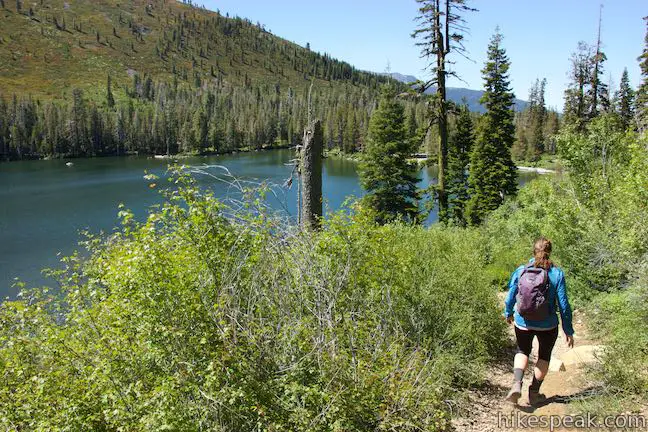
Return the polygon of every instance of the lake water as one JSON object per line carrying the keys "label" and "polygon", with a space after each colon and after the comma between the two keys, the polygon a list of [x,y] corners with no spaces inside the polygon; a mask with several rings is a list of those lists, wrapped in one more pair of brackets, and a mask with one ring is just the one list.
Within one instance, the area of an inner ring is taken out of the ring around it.
{"label": "lake water", "polygon": [[[122,203],[141,219],[146,215],[147,208],[162,201],[158,190],[149,188],[149,182],[143,178],[146,171],[164,177],[168,160],[142,157],[109,158],[75,159],[72,166],[66,166],[65,160],[0,163],[0,301],[6,297],[14,298],[17,290],[13,286],[16,277],[30,285],[52,284],[40,272],[42,268],[57,267],[59,259],[56,254],[68,255],[78,248],[79,232],[83,230],[110,232],[117,224],[118,205]],[[273,198],[270,203],[273,207],[287,211],[292,215],[296,215],[297,197],[296,181],[290,189],[280,187],[291,174],[292,168],[289,164],[295,153],[289,150],[274,150],[226,155],[182,159],[181,163],[195,167],[219,165],[227,167],[236,178],[255,182],[266,181],[278,185],[279,199]],[[361,196],[363,192],[359,184],[356,163],[345,159],[332,157],[324,159],[323,176],[323,192],[326,211],[339,210],[348,196]],[[206,185],[214,189],[216,196],[225,197],[229,188],[225,183],[204,175],[197,174]],[[428,168],[421,171],[421,184],[426,185],[435,180],[435,169]],[[524,183],[536,175],[528,173],[520,173],[520,183]],[[213,174],[223,174],[222,170],[213,167],[204,169]],[[429,221],[434,221],[437,214],[431,214]]]}

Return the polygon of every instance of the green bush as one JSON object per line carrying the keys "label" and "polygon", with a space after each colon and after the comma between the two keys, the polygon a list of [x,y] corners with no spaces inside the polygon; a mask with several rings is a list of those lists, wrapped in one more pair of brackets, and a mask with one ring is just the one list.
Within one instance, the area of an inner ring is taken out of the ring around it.
{"label": "green bush", "polygon": [[598,365],[595,371],[597,375],[605,384],[608,391],[612,394],[623,394],[627,395],[636,394],[648,397],[648,259],[635,272],[636,278],[632,286],[626,290],[598,296],[590,306],[592,321],[592,327],[607,346],[602,357],[602,363]]}
{"label": "green bush", "polygon": [[236,213],[182,177],[181,186],[161,209],[152,212],[145,223],[138,223],[123,209],[121,231],[107,238],[90,238],[86,243],[91,256],[85,261],[76,256],[65,259],[65,270],[56,273],[61,285],[55,293],[46,289],[24,290],[22,300],[0,305],[0,428],[11,430],[69,431],[136,430],[294,431],[445,430],[450,425],[445,400],[461,387],[479,382],[481,367],[500,349],[505,338],[494,289],[485,273],[484,244],[480,232],[434,228],[429,230],[397,224],[378,227],[362,214],[356,216],[334,215],[319,233],[296,232],[257,208],[260,199],[248,201],[249,213]]}

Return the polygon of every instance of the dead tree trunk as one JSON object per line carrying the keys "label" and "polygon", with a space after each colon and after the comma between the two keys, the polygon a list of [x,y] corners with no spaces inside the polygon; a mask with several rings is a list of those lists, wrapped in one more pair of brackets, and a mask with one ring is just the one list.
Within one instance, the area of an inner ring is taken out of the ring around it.
{"label": "dead tree trunk", "polygon": [[319,229],[322,215],[322,163],[323,141],[323,133],[320,120],[315,120],[308,125],[304,132],[303,143],[300,162],[301,166],[302,200],[302,207],[301,211],[302,219],[302,225],[307,228]]}

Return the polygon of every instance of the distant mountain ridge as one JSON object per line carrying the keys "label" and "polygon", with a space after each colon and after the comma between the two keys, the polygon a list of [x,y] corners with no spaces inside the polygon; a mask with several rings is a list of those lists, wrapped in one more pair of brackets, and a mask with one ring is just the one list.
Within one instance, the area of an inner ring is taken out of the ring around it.
{"label": "distant mountain ridge", "polygon": [[[480,103],[479,101],[484,92],[483,90],[476,90],[464,88],[447,87],[447,98],[456,103],[462,103],[462,100],[465,98],[471,111],[483,113],[485,109]],[[414,75],[406,75],[394,72],[394,73],[385,74],[400,82],[407,83],[414,82],[418,80]],[[522,111],[528,104],[529,102],[516,98],[514,102],[514,109],[517,111]],[[434,86],[426,90],[425,94],[432,94],[437,90]]]}

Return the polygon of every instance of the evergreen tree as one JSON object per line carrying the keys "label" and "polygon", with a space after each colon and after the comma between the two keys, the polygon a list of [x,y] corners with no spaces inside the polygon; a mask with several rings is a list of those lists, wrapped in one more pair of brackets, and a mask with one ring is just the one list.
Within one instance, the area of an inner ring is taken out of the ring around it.
{"label": "evergreen tree", "polygon": [[[609,97],[609,90],[601,78],[604,74],[603,64],[607,59],[606,55],[601,50],[601,13],[599,19],[597,38],[594,54],[591,58],[592,63],[590,76],[591,80],[588,96],[590,108],[589,113],[590,120],[595,117],[601,112],[605,112],[609,111],[610,104]],[[602,4],[601,11],[602,13]]]}
{"label": "evergreen tree", "polygon": [[487,109],[480,122],[475,146],[471,156],[469,179],[470,191],[470,198],[466,207],[466,217],[471,224],[480,224],[489,212],[501,205],[506,196],[516,195],[517,189],[517,170],[512,160],[510,150],[514,140],[515,130],[513,120],[513,109],[514,95],[511,91],[508,73],[510,62],[502,45],[502,36],[497,29],[488,47],[488,59],[482,72],[485,83],[485,91],[480,101]]}
{"label": "evergreen tree", "polygon": [[206,148],[207,144],[209,128],[207,116],[204,108],[200,108],[202,109],[196,110],[193,118],[192,129],[192,135],[190,142],[190,146],[193,151],[201,152]]}
{"label": "evergreen tree", "polygon": [[127,129],[124,110],[120,110],[117,119],[115,130],[115,137],[117,141],[116,153],[119,157],[124,154],[125,144],[127,137]]}
{"label": "evergreen tree", "polygon": [[347,117],[345,127],[344,147],[345,151],[350,152],[355,152],[358,148],[359,132],[355,112],[356,111],[352,109],[348,109],[347,113]]}
{"label": "evergreen tree", "polygon": [[546,79],[541,80],[543,81],[536,80],[535,86],[534,97],[530,109],[530,126],[531,136],[529,142],[529,148],[530,154],[527,155],[527,159],[534,161],[538,161],[545,148],[545,143],[544,130],[547,114],[545,103],[545,95]]}
{"label": "evergreen tree", "polygon": [[545,126],[545,130],[544,134],[545,138],[545,147],[546,151],[550,154],[556,154],[556,136],[560,129],[560,116],[556,111],[550,110],[547,113],[547,118]]}
{"label": "evergreen tree", "polygon": [[376,221],[380,223],[386,223],[401,217],[408,221],[416,221],[419,213],[418,206],[418,193],[416,185],[418,180],[413,174],[414,168],[408,160],[413,150],[413,142],[408,139],[405,125],[404,108],[396,99],[394,89],[388,85],[384,87],[378,107],[374,112],[370,120],[368,140],[360,167],[360,178],[362,186],[368,192],[363,201],[374,212]]}
{"label": "evergreen tree", "polygon": [[83,91],[80,89],[73,89],[73,101],[70,116],[71,121],[69,125],[68,133],[72,155],[77,156],[86,154],[88,140],[87,137],[87,129],[86,125],[87,119],[85,103],[83,96]]}
{"label": "evergreen tree", "polygon": [[154,93],[153,82],[150,76],[147,76],[144,83],[143,88],[143,92],[142,96],[146,99],[150,101],[154,100]]}
{"label": "evergreen tree", "polygon": [[648,15],[644,19],[647,25],[643,53],[638,58],[640,65],[642,81],[637,91],[636,98],[636,115],[638,128],[641,132],[648,130]]}
{"label": "evergreen tree", "polygon": [[434,111],[432,115],[438,127],[438,181],[436,187],[439,206],[439,220],[443,222],[447,219],[448,200],[446,189],[445,171],[447,167],[448,127],[448,103],[446,97],[446,81],[449,76],[457,76],[448,67],[449,60],[448,55],[453,51],[465,56],[465,49],[463,43],[463,33],[466,29],[465,22],[462,17],[463,13],[476,10],[466,6],[467,0],[416,0],[419,5],[418,27],[411,36],[422,39],[416,45],[421,47],[421,56],[430,59],[429,68],[434,77],[421,86],[421,92],[433,86],[437,87],[433,106]]}
{"label": "evergreen tree", "polygon": [[418,128],[416,118],[415,107],[411,104],[407,111],[406,118],[406,127],[407,133],[409,138],[418,142],[420,141],[418,135]]}
{"label": "evergreen tree", "polygon": [[634,116],[634,103],[635,93],[630,84],[627,68],[624,68],[620,83],[619,89],[615,96],[617,103],[617,112],[623,125],[624,129],[628,129],[633,122]]}
{"label": "evergreen tree", "polygon": [[470,159],[470,152],[472,148],[474,140],[473,122],[468,107],[464,102],[460,109],[456,124],[456,128],[449,141],[448,164],[448,216],[449,221],[457,225],[462,226],[466,226],[465,209],[469,197],[468,192],[468,170]]}
{"label": "evergreen tree", "polygon": [[608,85],[604,82],[602,78],[604,74],[604,66],[603,64],[607,59],[606,55],[602,52],[598,50],[592,58],[593,64],[592,69],[591,80],[587,97],[587,102],[589,106],[589,117],[590,119],[594,118],[603,112],[609,112],[610,108],[610,102]]}
{"label": "evergreen tree", "polygon": [[525,160],[529,152],[528,135],[527,125],[529,116],[528,106],[520,112],[515,113],[515,124],[516,136],[514,144],[511,150],[512,154],[515,160]]}
{"label": "evergreen tree", "polygon": [[115,104],[115,101],[112,93],[111,84],[111,77],[109,73],[107,77],[106,94],[106,103],[109,108],[113,108]]}
{"label": "evergreen tree", "polygon": [[546,79],[541,80],[537,79],[529,91],[528,105],[520,112],[515,114],[516,138],[512,151],[514,157],[518,160],[522,160],[537,161],[545,150],[545,126],[548,113],[545,104],[545,97]]}
{"label": "evergreen tree", "polygon": [[565,103],[563,111],[565,122],[576,125],[579,129],[583,129],[587,121],[590,110],[586,98],[586,94],[592,72],[592,50],[589,45],[582,41],[578,43],[577,51],[572,54],[570,58],[571,66],[570,74],[571,81],[565,93]]}

